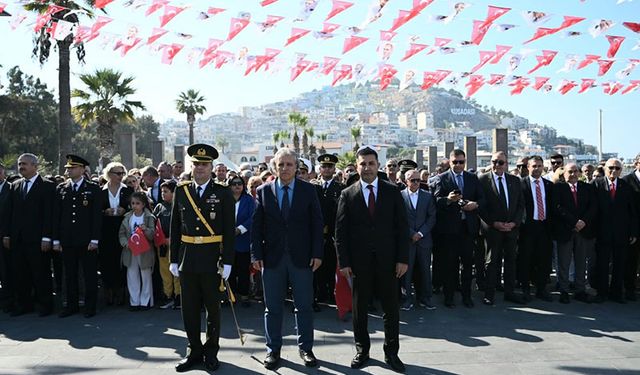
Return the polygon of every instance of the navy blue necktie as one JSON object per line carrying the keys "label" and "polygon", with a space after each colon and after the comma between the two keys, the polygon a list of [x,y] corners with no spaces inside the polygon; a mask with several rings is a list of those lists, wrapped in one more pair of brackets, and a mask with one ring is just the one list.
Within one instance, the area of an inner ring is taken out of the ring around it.
{"label": "navy blue necktie", "polygon": [[458,174],[457,176],[456,174],[456,182],[458,187],[461,192],[464,190],[464,185],[463,178],[462,174]]}
{"label": "navy blue necktie", "polygon": [[25,180],[23,189],[22,194],[22,198],[25,199],[28,193],[28,186],[30,182],[30,180]]}
{"label": "navy blue necktie", "polygon": [[286,220],[288,219],[290,207],[288,189],[289,191],[289,186],[287,185],[288,186],[283,186],[283,197],[281,207],[281,213],[284,219]]}

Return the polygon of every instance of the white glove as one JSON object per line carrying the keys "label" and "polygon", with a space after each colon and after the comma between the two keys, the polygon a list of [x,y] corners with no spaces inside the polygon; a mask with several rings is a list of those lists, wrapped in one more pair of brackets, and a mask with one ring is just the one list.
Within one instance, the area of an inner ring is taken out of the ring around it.
{"label": "white glove", "polygon": [[179,277],[179,268],[177,263],[171,263],[169,267],[169,270],[172,275],[176,277]]}
{"label": "white glove", "polygon": [[232,266],[230,265],[224,264],[223,268],[223,272],[222,277],[226,280],[228,280],[229,277],[232,269]]}

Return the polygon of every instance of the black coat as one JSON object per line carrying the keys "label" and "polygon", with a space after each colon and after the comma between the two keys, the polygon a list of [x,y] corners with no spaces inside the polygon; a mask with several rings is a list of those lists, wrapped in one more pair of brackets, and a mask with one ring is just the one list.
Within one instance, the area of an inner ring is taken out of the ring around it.
{"label": "black coat", "polygon": [[64,250],[64,246],[87,246],[91,240],[100,240],[102,227],[102,192],[98,185],[85,179],[79,187],[77,192],[73,192],[73,182],[70,180],[57,186],[53,209],[53,240],[59,240]]}
{"label": "black coat", "polygon": [[379,264],[408,263],[409,253],[409,228],[405,205],[399,189],[392,183],[378,179],[378,191],[375,204],[375,213],[373,219],[369,213],[362,191],[362,184],[358,182],[343,190],[338,203],[336,223],[336,244],[340,268],[351,267],[356,274],[360,272],[370,272],[367,267],[371,255],[374,251]]}
{"label": "black coat", "polygon": [[341,192],[345,187],[344,185],[332,179],[327,189],[323,189],[323,181],[316,185],[316,189],[318,196],[322,213],[324,225],[323,234],[333,236],[335,231],[335,223],[337,211],[337,205]]}
{"label": "black coat", "polygon": [[53,182],[44,179],[38,175],[26,198],[21,197],[25,179],[21,178],[12,183],[10,195],[7,206],[9,221],[4,222],[3,236],[9,236],[14,241],[18,240],[29,243],[40,243],[43,237],[52,238],[52,225],[53,205],[55,190],[55,186]]}
{"label": "black coat", "polygon": [[0,230],[4,227],[5,223],[9,220],[7,208],[9,204],[9,200],[11,188],[11,185],[6,179],[0,190]]}
{"label": "black coat", "polygon": [[[635,171],[621,178],[626,181],[631,188],[633,189],[634,193],[634,198],[636,209],[636,214],[638,218],[638,223],[640,226],[640,181],[636,175]],[[637,232],[640,234],[640,227]]]}
{"label": "black coat", "polygon": [[598,203],[596,197],[595,189],[592,185],[579,181],[577,184],[577,197],[578,205],[575,204],[569,183],[561,182],[554,184],[554,192],[556,219],[554,226],[553,237],[559,241],[566,241],[570,239],[578,220],[582,220],[587,225],[579,232],[582,236],[588,239],[592,239],[596,236],[598,215]]}
{"label": "black coat", "polygon": [[632,188],[621,178],[617,178],[616,195],[615,201],[611,199],[607,180],[604,178],[598,178],[592,183],[595,187],[597,196],[599,210],[598,235],[598,242],[603,245],[613,246],[614,245],[623,246],[628,244],[630,237],[638,237],[638,221]]}
{"label": "black coat", "polygon": [[500,198],[499,189],[496,185],[493,176],[493,172],[489,172],[479,176],[478,180],[482,188],[485,197],[486,205],[481,209],[480,214],[482,221],[483,229],[486,230],[493,227],[493,222],[512,222],[516,224],[516,228],[508,233],[512,236],[517,236],[519,227],[523,220],[525,205],[522,191],[520,178],[506,173],[504,175],[507,185],[509,204],[508,209]]}
{"label": "black coat", "polygon": [[[461,207],[456,203],[449,203],[447,197],[451,191],[458,189],[453,172],[448,171],[441,174],[434,181],[433,194],[436,199],[437,214],[436,229],[437,233],[442,233],[451,234],[460,233],[462,226],[462,222]],[[474,237],[478,235],[480,227],[479,213],[486,204],[484,193],[476,175],[465,171],[463,173],[463,189],[462,193],[463,199],[478,203],[479,209],[465,213],[465,217],[467,229],[467,233]]]}
{"label": "black coat", "polygon": [[[524,222],[521,228],[521,234],[526,234],[529,226],[534,220],[533,216],[534,212],[535,198],[535,193],[532,189],[531,184],[532,179],[530,175],[521,179],[521,184],[525,205],[525,215]],[[553,183],[545,178],[540,177],[540,181],[543,183],[545,192],[545,209],[546,207],[544,226],[547,234],[552,235],[555,210],[554,194]]]}

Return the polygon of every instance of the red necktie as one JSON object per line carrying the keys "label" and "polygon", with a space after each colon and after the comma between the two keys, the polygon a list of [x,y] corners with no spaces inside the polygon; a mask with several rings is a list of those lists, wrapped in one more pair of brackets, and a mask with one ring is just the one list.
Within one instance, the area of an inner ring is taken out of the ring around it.
{"label": "red necktie", "polygon": [[368,185],[367,188],[369,189],[368,204],[368,209],[371,217],[373,217],[375,212],[375,200],[374,189],[373,185]]}
{"label": "red necktie", "polygon": [[612,200],[615,200],[616,192],[616,185],[613,183],[611,183],[610,188],[610,196]]}
{"label": "red necktie", "polygon": [[571,185],[571,190],[573,197],[574,202],[576,207],[578,206],[578,202],[577,193],[576,185],[574,184],[575,185]]}
{"label": "red necktie", "polygon": [[545,219],[545,214],[544,205],[540,184],[540,180],[538,179],[539,180],[535,180],[536,188],[536,202],[538,209],[538,215],[537,220],[541,221]]}

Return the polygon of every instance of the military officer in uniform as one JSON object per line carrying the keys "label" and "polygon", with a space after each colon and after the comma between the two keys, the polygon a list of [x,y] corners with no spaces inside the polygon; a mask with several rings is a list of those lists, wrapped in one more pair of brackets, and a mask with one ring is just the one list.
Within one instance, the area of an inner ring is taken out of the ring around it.
{"label": "military officer in uniform", "polygon": [[344,188],[344,185],[333,178],[335,173],[335,166],[338,161],[337,156],[330,154],[326,154],[318,156],[317,160],[320,166],[320,175],[316,187],[324,220],[323,239],[324,237],[324,254],[321,267],[314,274],[314,281],[315,301],[313,307],[315,311],[319,311],[319,307],[316,302],[334,302],[335,275],[337,262],[334,238],[336,213],[338,200],[341,192]]}
{"label": "military officer in uniform", "polygon": [[[173,275],[180,277],[183,321],[188,340],[187,356],[176,365],[176,371],[183,372],[203,362],[207,370],[214,371],[220,366],[217,357],[219,346],[220,318],[220,294],[221,276],[225,279],[229,277],[234,259],[235,215],[235,204],[230,188],[212,180],[212,163],[218,156],[217,149],[205,144],[193,144],[186,150],[191,159],[193,181],[186,181],[178,185],[175,191],[173,204],[170,236],[171,240],[171,259],[170,270]],[[204,304],[206,311],[206,340],[203,345],[201,339],[201,308]],[[223,265],[222,275],[218,274],[218,262],[221,257]]]}
{"label": "military officer in uniform", "polygon": [[401,174],[400,172],[400,177],[401,178],[397,179],[396,183],[401,191],[406,189],[407,185],[404,180],[405,178],[405,173],[408,171],[413,170],[418,168],[418,166],[416,162],[410,159],[403,159],[398,162],[398,164]]}
{"label": "military officer in uniform", "polygon": [[85,293],[84,317],[91,318],[96,314],[97,288],[98,240],[101,234],[102,212],[101,190],[97,184],[84,178],[85,167],[90,165],[86,160],[78,156],[69,154],[65,167],[68,180],[57,186],[53,208],[53,250],[61,253],[65,272],[67,306],[58,315],[63,318],[79,312],[79,296],[78,275],[79,266],[82,265]]}

